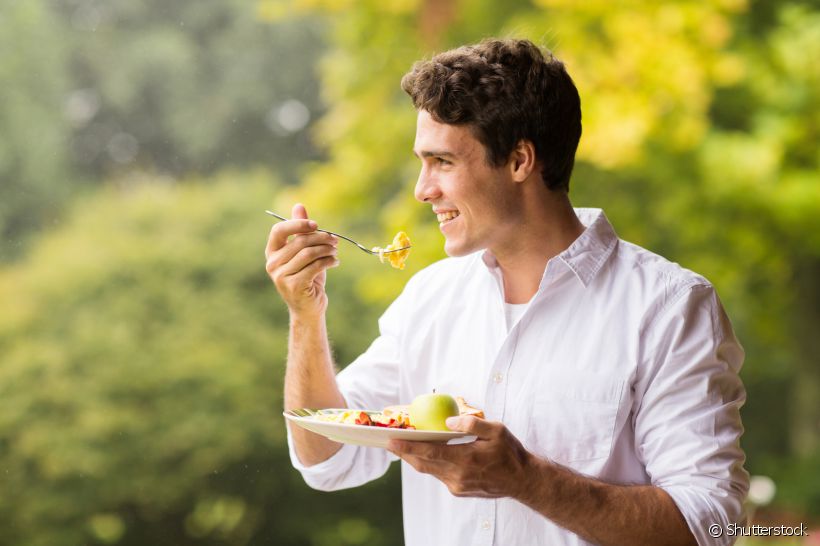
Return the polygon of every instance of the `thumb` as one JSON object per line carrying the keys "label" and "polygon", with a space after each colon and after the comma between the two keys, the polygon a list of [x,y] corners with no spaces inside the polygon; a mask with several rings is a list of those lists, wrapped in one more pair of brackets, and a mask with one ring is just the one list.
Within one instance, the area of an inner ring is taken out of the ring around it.
{"label": "thumb", "polygon": [[486,420],[470,415],[462,415],[464,416],[451,417],[446,420],[447,427],[455,431],[462,432],[476,436],[480,438],[486,438],[490,436],[492,432],[492,424]]}
{"label": "thumb", "polygon": [[298,203],[293,206],[292,211],[292,219],[308,219],[307,211],[303,204]]}

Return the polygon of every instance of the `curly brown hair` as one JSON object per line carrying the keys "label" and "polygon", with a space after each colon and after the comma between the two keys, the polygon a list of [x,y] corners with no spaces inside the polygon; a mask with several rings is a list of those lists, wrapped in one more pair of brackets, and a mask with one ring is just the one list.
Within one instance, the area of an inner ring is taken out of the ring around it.
{"label": "curly brown hair", "polygon": [[568,191],[575,154],[581,134],[581,115],[579,94],[563,63],[528,40],[501,39],[486,39],[478,44],[465,46],[438,54],[429,60],[417,62],[401,81],[402,89],[410,95],[417,110],[427,110],[435,120],[441,123],[469,126],[476,138],[485,146],[487,162],[496,167],[505,164],[520,140],[530,140],[542,165],[542,178],[550,190]]}

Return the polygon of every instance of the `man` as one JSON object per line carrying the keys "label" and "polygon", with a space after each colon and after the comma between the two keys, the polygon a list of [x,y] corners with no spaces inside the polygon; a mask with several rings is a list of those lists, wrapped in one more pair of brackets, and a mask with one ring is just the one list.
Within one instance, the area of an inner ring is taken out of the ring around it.
{"label": "man", "polygon": [[290,310],[291,321],[284,406],[375,408],[409,402],[417,395],[435,390],[460,395],[484,410],[487,420],[461,416],[447,421],[450,428],[478,436],[475,442],[459,445],[393,441],[388,450],[339,444],[295,427],[288,430],[292,461],[313,488],[329,490],[356,486],[381,476],[396,457],[401,458],[405,539],[408,546],[507,544],[724,544],[732,541],[708,529],[742,521],[742,501],[749,485],[738,440],[742,432],[738,411],[746,396],[737,374],[744,356],[712,286],[702,277],[618,238],[601,210],[571,208],[568,185],[581,132],[580,99],[561,62],[524,40],[490,40],[441,54],[414,67],[401,82],[419,112],[414,150],[422,165],[414,195],[436,213],[449,257],[417,273],[379,321],[380,335],[360,358],[335,376],[325,328],[325,270],[338,264],[335,238],[318,231],[300,204],[294,207],[292,220],[273,226],[266,251],[267,270]]}

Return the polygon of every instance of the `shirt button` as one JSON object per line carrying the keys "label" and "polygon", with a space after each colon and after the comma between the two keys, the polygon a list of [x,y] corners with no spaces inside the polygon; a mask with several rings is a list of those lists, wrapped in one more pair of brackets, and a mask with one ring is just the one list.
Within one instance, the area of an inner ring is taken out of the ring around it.
{"label": "shirt button", "polygon": [[500,373],[496,373],[493,377],[493,381],[497,384],[501,383],[503,380],[503,375]]}
{"label": "shirt button", "polygon": [[489,530],[491,526],[490,521],[488,520],[484,520],[481,524],[481,528],[484,530]]}

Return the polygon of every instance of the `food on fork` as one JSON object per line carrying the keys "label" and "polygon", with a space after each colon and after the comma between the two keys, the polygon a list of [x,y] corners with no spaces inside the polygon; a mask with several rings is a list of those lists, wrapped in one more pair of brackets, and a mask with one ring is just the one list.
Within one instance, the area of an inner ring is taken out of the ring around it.
{"label": "food on fork", "polygon": [[[371,250],[378,254],[382,264],[386,258],[394,268],[403,269],[411,248],[404,248],[411,246],[411,241],[405,232],[399,231],[394,238],[391,244],[384,248],[376,246]],[[403,250],[394,251],[398,249],[405,249]]]}

